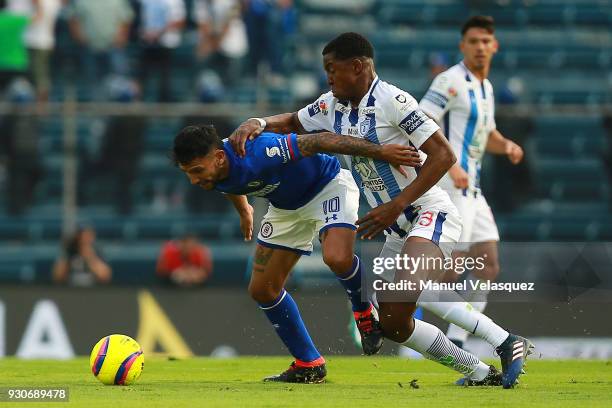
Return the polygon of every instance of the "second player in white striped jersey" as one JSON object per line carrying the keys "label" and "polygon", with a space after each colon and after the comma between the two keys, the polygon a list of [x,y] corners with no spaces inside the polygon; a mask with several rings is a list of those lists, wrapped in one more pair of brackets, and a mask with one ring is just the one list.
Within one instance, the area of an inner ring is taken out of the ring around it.
{"label": "second player in white striped jersey", "polygon": [[[431,117],[440,123],[457,157],[457,164],[468,173],[468,187],[464,193],[480,191],[480,177],[482,158],[485,152],[490,132],[496,128],[494,116],[495,110],[493,88],[489,80],[480,81],[466,67],[462,61],[436,77],[420,103],[420,108]],[[440,180],[439,185],[448,191],[452,191],[454,184],[448,173]]]}
{"label": "second player in white striped jersey", "polygon": [[[301,109],[298,113],[299,121],[306,131],[324,129],[340,134],[363,138],[377,144],[399,144],[418,148],[433,134],[439,129],[438,125],[420,110],[417,101],[408,93],[376,77],[358,106],[351,106],[350,102],[341,100],[333,96],[332,91],[322,95],[312,104]],[[419,168],[405,168],[407,178],[387,163],[368,158],[347,156],[353,176],[372,208],[392,200],[417,177]],[[421,208],[443,203],[450,204],[448,196],[441,188],[434,186],[409,206],[390,229],[396,235],[403,239]]]}
{"label": "second player in white striped jersey", "polygon": [[[474,258],[484,260],[482,268],[473,268],[465,279],[472,281],[495,281],[500,270],[497,243],[499,239],[499,232],[490,208],[480,189],[480,178],[482,159],[485,152],[507,156],[511,163],[516,164],[522,160],[523,152],[520,146],[503,136],[496,128],[493,88],[488,79],[492,60],[498,49],[493,18],[486,16],[472,16],[461,28],[461,40],[459,46],[463,56],[463,61],[437,76],[420,103],[421,109],[442,126],[458,160],[441,179],[438,184],[446,190],[461,215],[463,225],[461,237],[453,255],[458,257],[468,254]],[[526,354],[522,353],[528,340],[516,340],[517,347],[521,347],[521,361],[503,360],[504,372],[510,372],[504,383],[504,387],[511,387],[522,371],[517,368],[523,366]],[[463,294],[475,309],[481,312],[486,308],[488,291],[467,289]],[[464,325],[460,327],[451,323],[446,335],[461,347],[469,337]],[[442,279],[448,281],[457,280],[459,272],[448,271]],[[504,342],[506,351],[500,354],[508,356],[509,350],[506,346],[515,341],[511,335]],[[497,345],[505,334],[498,330],[499,336],[491,344],[499,349]]]}

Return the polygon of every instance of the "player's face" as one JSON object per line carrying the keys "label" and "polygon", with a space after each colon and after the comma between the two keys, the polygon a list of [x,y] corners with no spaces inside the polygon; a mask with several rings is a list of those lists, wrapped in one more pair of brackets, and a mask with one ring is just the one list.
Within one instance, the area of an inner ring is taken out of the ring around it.
{"label": "player's face", "polygon": [[215,186],[215,184],[221,180],[222,154],[224,153],[220,150],[216,150],[211,152],[206,156],[197,158],[188,164],[179,166],[182,171],[186,174],[192,184],[200,187],[206,190],[212,190]]}
{"label": "player's face", "polygon": [[475,69],[483,69],[489,66],[494,55],[498,49],[498,43],[494,35],[481,28],[474,27],[467,30],[462,39],[460,45],[461,52],[463,53],[467,65]]}
{"label": "player's face", "polygon": [[357,82],[357,73],[355,70],[354,62],[352,59],[344,60],[339,60],[335,58],[333,53],[324,54],[323,62],[325,71],[327,75],[327,81],[334,96],[339,99],[351,99],[354,95]]}

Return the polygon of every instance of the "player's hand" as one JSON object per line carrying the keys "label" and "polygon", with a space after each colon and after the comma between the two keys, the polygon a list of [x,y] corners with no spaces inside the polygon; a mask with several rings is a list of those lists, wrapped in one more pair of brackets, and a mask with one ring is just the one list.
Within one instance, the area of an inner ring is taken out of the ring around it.
{"label": "player's hand", "polygon": [[249,204],[244,212],[240,216],[240,227],[245,241],[249,241],[252,239],[253,229],[253,216],[254,212],[253,207]]}
{"label": "player's hand", "polygon": [[455,188],[463,189],[468,188],[468,174],[463,168],[456,164],[449,169],[449,174],[454,183]]}
{"label": "player's hand", "polygon": [[508,140],[506,144],[506,154],[510,162],[515,165],[521,162],[524,155],[523,149],[517,144],[512,141]]}
{"label": "player's hand", "polygon": [[359,226],[356,233],[362,233],[361,239],[370,239],[386,229],[394,223],[403,211],[403,208],[394,201],[390,201],[390,202],[382,204],[368,212],[365,216],[355,222]]}
{"label": "player's hand", "polygon": [[417,149],[411,146],[405,146],[396,144],[381,145],[381,159],[395,166],[402,166],[419,167],[423,164],[419,153]]}
{"label": "player's hand", "polygon": [[264,129],[259,122],[259,121],[251,119],[244,122],[229,136],[229,140],[232,147],[239,157],[244,157],[246,154],[245,145],[247,140],[251,140],[255,138],[262,133]]}

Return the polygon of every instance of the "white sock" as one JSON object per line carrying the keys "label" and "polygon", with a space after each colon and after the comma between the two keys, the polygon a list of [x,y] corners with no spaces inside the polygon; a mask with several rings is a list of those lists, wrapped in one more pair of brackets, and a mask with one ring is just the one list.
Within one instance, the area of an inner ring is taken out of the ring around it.
{"label": "white sock", "polygon": [[456,325],[451,323],[448,327],[446,332],[446,336],[450,339],[456,342],[459,342],[464,343],[467,341],[469,334],[467,331]]}
{"label": "white sock", "polygon": [[430,324],[420,320],[414,319],[414,330],[411,336],[402,344],[419,352],[425,357],[455,370],[469,378],[476,380],[481,380],[485,378],[489,371],[489,366],[480,361],[477,357],[455,346],[449,340],[438,328]]}
{"label": "white sock", "polygon": [[480,301],[477,305],[467,303],[457,292],[451,291],[443,291],[425,290],[421,294],[417,305],[432,312],[441,318],[450,323],[447,333],[447,337],[452,340],[466,341],[468,336],[468,331],[481,338],[490,344],[494,347],[498,347],[508,337],[509,333],[485,315],[480,312],[476,306],[482,306]]}

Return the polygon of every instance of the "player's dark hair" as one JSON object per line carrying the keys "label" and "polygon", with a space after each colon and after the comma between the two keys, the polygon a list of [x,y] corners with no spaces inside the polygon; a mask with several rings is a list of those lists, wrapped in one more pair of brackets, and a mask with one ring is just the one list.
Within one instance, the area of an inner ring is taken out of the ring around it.
{"label": "player's dark hair", "polygon": [[181,165],[186,165],[198,158],[206,156],[209,152],[216,148],[221,149],[223,144],[216,131],[213,125],[192,125],[182,129],[175,138],[172,152],[170,154],[172,160],[176,166]]}
{"label": "player's dark hair", "polygon": [[489,16],[480,15],[476,15],[469,18],[463,25],[461,31],[462,36],[471,28],[481,28],[485,30],[490,34],[494,34],[495,30],[495,25],[493,17]]}
{"label": "player's dark hair", "polygon": [[330,53],[334,53],[335,58],[342,60],[361,57],[374,58],[374,50],[372,45],[363,35],[353,32],[347,32],[341,34],[329,42],[324,48],[321,55],[325,55]]}

